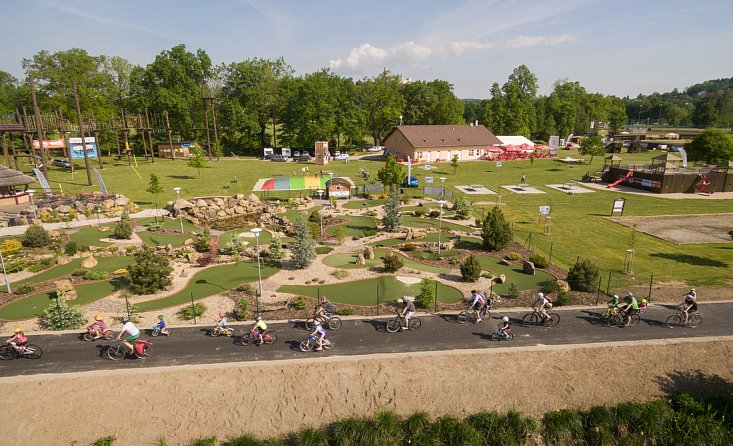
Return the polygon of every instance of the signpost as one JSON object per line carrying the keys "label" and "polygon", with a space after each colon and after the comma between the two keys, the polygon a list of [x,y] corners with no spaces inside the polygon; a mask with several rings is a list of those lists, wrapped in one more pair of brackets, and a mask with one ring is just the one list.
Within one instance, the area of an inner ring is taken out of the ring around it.
{"label": "signpost", "polygon": [[619,212],[621,213],[621,216],[623,216],[626,198],[618,198],[614,200],[612,210],[611,217],[614,213]]}

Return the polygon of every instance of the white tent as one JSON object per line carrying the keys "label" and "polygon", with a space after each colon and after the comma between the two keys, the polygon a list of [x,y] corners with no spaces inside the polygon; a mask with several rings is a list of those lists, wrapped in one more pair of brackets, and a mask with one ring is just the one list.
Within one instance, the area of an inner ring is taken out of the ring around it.
{"label": "white tent", "polygon": [[534,144],[530,140],[523,136],[496,136],[501,142],[503,146],[511,145],[520,146],[524,144],[528,144],[529,146],[534,147]]}

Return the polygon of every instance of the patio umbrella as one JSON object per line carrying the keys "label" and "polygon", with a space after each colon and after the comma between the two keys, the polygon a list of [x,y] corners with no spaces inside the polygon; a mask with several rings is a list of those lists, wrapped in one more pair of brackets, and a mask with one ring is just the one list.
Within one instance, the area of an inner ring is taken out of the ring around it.
{"label": "patio umbrella", "polygon": [[504,151],[502,148],[494,146],[485,149],[486,152],[493,153],[504,153]]}

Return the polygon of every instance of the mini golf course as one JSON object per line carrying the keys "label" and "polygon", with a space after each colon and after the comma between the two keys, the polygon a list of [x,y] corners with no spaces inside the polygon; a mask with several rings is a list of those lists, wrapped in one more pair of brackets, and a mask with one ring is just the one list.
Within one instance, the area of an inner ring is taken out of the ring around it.
{"label": "mini golf course", "polygon": [[[366,268],[383,265],[383,258],[389,251],[385,249],[375,249],[375,258],[365,260],[365,265],[356,265],[357,254],[349,253],[331,255],[324,258],[323,263],[328,266],[339,268],[351,269]],[[438,274],[444,271],[444,268],[437,267],[414,261],[402,255],[402,259],[404,263],[404,267],[421,271],[430,272]]]}
{"label": "mini golf course", "polygon": [[541,270],[537,269],[534,275],[524,274],[521,264],[512,264],[508,266],[500,263],[500,259],[491,256],[479,255],[479,261],[483,269],[490,271],[496,276],[504,274],[506,278],[506,282],[501,284],[494,284],[492,289],[494,293],[503,294],[507,294],[511,283],[515,284],[518,290],[539,289],[548,280],[553,282],[557,279],[552,275]]}
{"label": "mini golf course", "polygon": [[[327,295],[330,300],[337,303],[364,306],[371,306],[387,302],[393,302],[398,298],[404,295],[419,295],[420,283],[411,284],[403,282],[397,276],[383,276],[377,278],[327,285],[312,286],[302,285],[284,285],[277,291],[316,298],[320,295]],[[463,297],[460,291],[451,287],[438,282],[437,299],[443,303],[452,303],[459,302]]]}
{"label": "mini golf course", "polygon": [[[218,243],[219,247],[224,247],[235,237],[240,237],[245,243],[246,241],[248,248],[256,245],[255,235],[247,228],[239,228],[241,229],[230,230],[219,235]],[[269,245],[272,239],[270,232],[264,229],[260,234],[259,239],[259,246]]]}
{"label": "mini golf course", "polygon": [[[63,265],[58,265],[40,272],[40,273],[18,281],[11,284],[13,288],[25,283],[38,283],[58,278],[70,274],[75,270],[81,268],[81,263],[82,259],[75,259],[68,263]],[[98,264],[89,270],[102,271],[112,272],[121,268],[126,268],[135,261],[133,256],[114,256],[112,257],[96,257]]]}

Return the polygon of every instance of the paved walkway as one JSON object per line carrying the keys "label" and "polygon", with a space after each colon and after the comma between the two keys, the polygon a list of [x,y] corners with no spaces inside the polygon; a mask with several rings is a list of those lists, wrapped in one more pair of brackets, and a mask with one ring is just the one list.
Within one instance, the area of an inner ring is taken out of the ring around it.
{"label": "paved walkway", "polygon": [[[120,217],[115,217],[111,218],[101,218],[98,220],[94,218],[79,221],[52,223],[42,223],[42,226],[47,230],[66,229],[83,227],[95,224],[105,224],[114,223],[120,220]],[[141,218],[151,218],[155,216],[166,216],[170,213],[164,209],[145,209],[138,212],[130,214],[130,218],[134,219]],[[29,225],[24,225],[20,226],[0,227],[0,237],[18,235],[24,234]]]}

